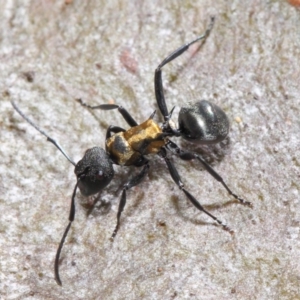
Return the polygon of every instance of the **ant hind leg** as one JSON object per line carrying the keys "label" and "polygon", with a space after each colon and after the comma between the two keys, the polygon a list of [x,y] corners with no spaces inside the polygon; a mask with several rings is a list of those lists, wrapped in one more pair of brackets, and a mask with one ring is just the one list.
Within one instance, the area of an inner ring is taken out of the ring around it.
{"label": "ant hind leg", "polygon": [[224,181],[222,177],[198,154],[182,150],[173,142],[169,140],[166,146],[167,149],[179,156],[180,159],[185,160],[189,160],[196,159],[201,162],[201,163],[208,173],[212,176],[219,182],[220,182],[230,195],[234,197],[237,200],[244,205],[251,207],[252,207],[252,203],[248,201],[246,201],[234,193],[232,191],[227,185]]}
{"label": "ant hind leg", "polygon": [[176,184],[184,193],[191,203],[199,210],[203,212],[223,227],[223,229],[231,233],[232,234],[234,233],[229,227],[216,217],[209,212],[200,204],[198,200],[185,189],[184,185],[181,180],[180,176],[176,168],[172,162],[166,156],[166,152],[164,148],[163,150],[160,154],[164,159],[167,165],[170,174],[173,180]]}

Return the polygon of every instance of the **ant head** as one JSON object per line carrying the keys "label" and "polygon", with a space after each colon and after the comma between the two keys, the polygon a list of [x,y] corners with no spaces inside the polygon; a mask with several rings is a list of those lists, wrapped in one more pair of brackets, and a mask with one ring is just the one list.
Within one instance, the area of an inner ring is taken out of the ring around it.
{"label": "ant head", "polygon": [[214,104],[204,100],[182,107],[179,113],[178,121],[179,125],[179,130],[183,138],[192,142],[202,144],[211,144],[219,142],[223,140],[228,135],[229,129],[229,121],[227,116],[221,108]]}
{"label": "ant head", "polygon": [[97,193],[106,187],[110,182],[114,176],[114,172],[111,159],[106,152],[102,148],[98,147],[94,147],[86,151],[84,157],[79,161],[75,167],[75,173],[78,179],[80,179],[78,182],[78,186],[81,192],[84,196],[88,196],[93,195]]}

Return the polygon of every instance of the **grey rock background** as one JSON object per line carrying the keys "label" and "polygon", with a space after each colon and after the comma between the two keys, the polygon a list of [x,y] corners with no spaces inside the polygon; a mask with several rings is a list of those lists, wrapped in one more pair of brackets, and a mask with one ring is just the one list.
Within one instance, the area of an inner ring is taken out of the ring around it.
{"label": "grey rock background", "polygon": [[[1,26],[0,47],[1,134],[0,193],[0,299],[300,299],[300,248],[299,235],[300,207],[299,203],[300,127],[300,11],[283,1],[196,1],[154,1],[147,3],[140,1],[71,1],[68,5],[61,1],[1,1],[0,22]],[[232,236],[195,209],[173,183],[162,161],[156,157],[148,176],[143,183],[129,192],[120,230],[114,242],[109,240],[115,225],[121,186],[135,169],[116,167],[117,177],[101,194],[101,201],[91,210],[92,199],[84,199],[78,195],[76,217],[63,251],[60,269],[63,287],[57,286],[53,278],[54,255],[67,222],[70,201],[75,181],[73,168],[61,154],[13,110],[9,100],[14,100],[31,119],[60,143],[71,157],[78,162],[86,149],[96,145],[104,147],[106,128],[111,124],[127,127],[117,112],[87,111],[74,100],[80,98],[93,105],[113,101],[126,107],[138,121],[143,122],[156,108],[153,87],[153,71],[163,58],[177,47],[203,33],[212,15],[216,16],[215,26],[205,45],[196,44],[185,54],[164,69],[165,90],[168,106],[180,106],[189,100],[206,99],[215,102],[225,110],[232,123],[228,144],[204,149],[178,141],[182,147],[205,153],[207,158],[235,192],[254,204],[253,210],[238,204],[226,192],[199,164],[174,160],[187,188],[211,212],[227,223],[236,233]]]}

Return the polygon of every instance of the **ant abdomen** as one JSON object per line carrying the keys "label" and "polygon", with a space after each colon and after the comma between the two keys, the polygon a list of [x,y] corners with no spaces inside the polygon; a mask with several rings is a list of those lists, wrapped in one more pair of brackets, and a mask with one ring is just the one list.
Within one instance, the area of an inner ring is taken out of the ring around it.
{"label": "ant abdomen", "polygon": [[228,134],[229,130],[229,120],[226,114],[221,108],[214,104],[205,100],[200,101],[183,106],[180,110],[178,118],[179,128],[182,137],[189,141],[196,143],[203,144],[212,144],[217,143],[225,139]]}

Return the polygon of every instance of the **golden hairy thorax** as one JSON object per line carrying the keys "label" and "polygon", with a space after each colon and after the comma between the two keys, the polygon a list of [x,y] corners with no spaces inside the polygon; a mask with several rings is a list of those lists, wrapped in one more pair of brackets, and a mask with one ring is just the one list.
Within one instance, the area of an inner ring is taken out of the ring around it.
{"label": "golden hairy thorax", "polygon": [[161,148],[165,145],[165,141],[162,137],[162,131],[158,124],[151,119],[149,119],[137,126],[133,127],[126,131],[117,133],[110,137],[106,142],[107,151],[110,153],[112,158],[116,164],[128,166],[136,163],[142,155],[155,154],[159,152]]}

